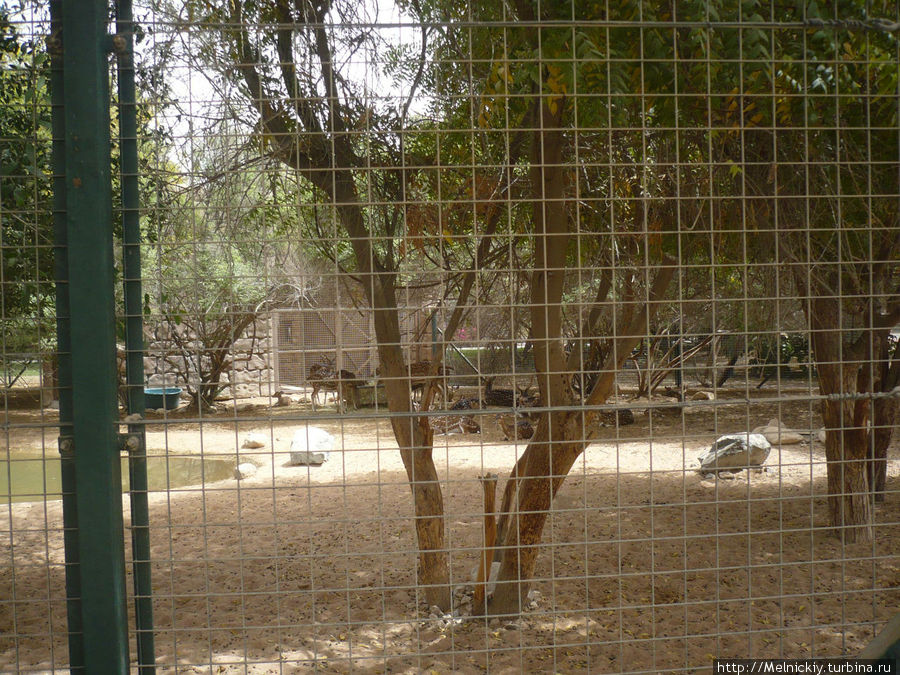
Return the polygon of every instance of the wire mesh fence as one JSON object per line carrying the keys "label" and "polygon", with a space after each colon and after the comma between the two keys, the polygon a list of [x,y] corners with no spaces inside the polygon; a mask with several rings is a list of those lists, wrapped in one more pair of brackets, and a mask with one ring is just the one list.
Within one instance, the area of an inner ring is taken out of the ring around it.
{"label": "wire mesh fence", "polygon": [[[94,599],[103,574],[122,586],[124,667],[164,672],[571,673],[707,672],[716,658],[853,658],[900,607],[900,459],[896,434],[900,404],[900,68],[896,3],[839,2],[825,12],[814,3],[423,3],[288,2],[138,3],[132,25],[121,2],[109,50],[61,26],[40,3],[0,7],[0,218],[3,420],[0,478],[0,671],[91,671]],[[88,263],[77,227],[58,224],[77,208],[78,169],[53,163],[54,142],[78,152],[67,111],[78,94],[67,78],[64,101],[50,65],[72,67],[60,54],[95,49],[120,65],[134,45],[137,132],[126,132],[124,70],[112,67],[111,222],[105,237],[113,279],[97,273],[96,290],[114,295],[115,317],[107,324],[75,301]],[[77,435],[92,393],[118,399],[109,481],[78,464],[95,449]],[[82,507],[105,489],[124,527],[118,546],[96,548]],[[110,371],[78,370],[80,348],[106,338]],[[92,578],[85,552],[110,561],[110,570]],[[66,487],[66,458],[75,453],[76,487]],[[124,195],[133,179],[139,209]]]}

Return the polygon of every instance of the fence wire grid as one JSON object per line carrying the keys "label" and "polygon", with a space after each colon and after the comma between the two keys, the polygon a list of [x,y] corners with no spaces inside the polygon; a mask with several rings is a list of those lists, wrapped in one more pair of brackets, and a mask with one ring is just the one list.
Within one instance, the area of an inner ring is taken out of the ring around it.
{"label": "fence wire grid", "polygon": [[[66,399],[118,401],[109,433],[123,434],[121,502],[114,500],[121,542],[109,548],[110,588],[121,585],[123,670],[137,672],[358,673],[710,673],[715,658],[855,658],[895,615],[900,604],[900,208],[900,10],[895,2],[503,2],[147,2],[101,7],[108,49],[50,21],[54,3],[0,4],[0,221],[3,420],[0,451],[0,671],[89,673],[102,659],[91,640],[98,580],[69,545],[100,526],[65,503],[59,456],[79,422],[66,417]],[[111,220],[97,262],[79,258],[77,227],[60,241],[60,189],[73,198],[73,176],[52,161],[77,90],[52,100],[71,51],[103,50],[109,84]],[[116,314],[107,324],[76,303],[78,269],[107,259],[112,275],[96,274],[96,293],[110,293]],[[77,446],[74,496],[80,507],[109,486],[77,462],[99,449]],[[85,335],[109,341],[108,370],[76,376]],[[136,106],[122,92],[125,56],[134,60]],[[128,241],[127,214],[139,218],[137,241]],[[128,484],[143,461],[148,484]],[[136,138],[120,115],[136,112]]]}

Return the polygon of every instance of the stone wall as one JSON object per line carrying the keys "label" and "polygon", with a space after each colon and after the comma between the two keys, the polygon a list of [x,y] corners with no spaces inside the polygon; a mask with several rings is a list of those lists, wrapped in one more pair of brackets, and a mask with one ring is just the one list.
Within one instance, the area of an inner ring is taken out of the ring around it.
{"label": "stone wall", "polygon": [[[276,388],[275,376],[272,361],[271,323],[269,317],[263,317],[233,344],[228,366],[220,381],[228,385],[219,397],[240,399],[272,395]],[[179,386],[186,390],[198,382],[197,369],[190,364],[200,357],[200,348],[191,348],[185,356],[167,333],[171,328],[161,325],[145,334],[145,354],[144,363],[146,387]],[[124,352],[120,351],[120,361]]]}

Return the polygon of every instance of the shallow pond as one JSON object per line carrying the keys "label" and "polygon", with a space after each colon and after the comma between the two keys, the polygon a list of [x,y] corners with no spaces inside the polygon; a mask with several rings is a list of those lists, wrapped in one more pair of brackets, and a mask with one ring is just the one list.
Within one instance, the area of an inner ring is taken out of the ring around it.
{"label": "shallow pond", "polygon": [[[6,458],[0,459],[0,503],[39,501],[46,499],[61,499],[60,461],[58,457],[22,456],[16,455],[10,460]],[[149,491],[159,491],[214,482],[234,477],[235,460],[227,459],[206,459],[188,456],[149,456],[147,460]],[[122,475],[123,491],[129,490],[128,459],[122,458]]]}

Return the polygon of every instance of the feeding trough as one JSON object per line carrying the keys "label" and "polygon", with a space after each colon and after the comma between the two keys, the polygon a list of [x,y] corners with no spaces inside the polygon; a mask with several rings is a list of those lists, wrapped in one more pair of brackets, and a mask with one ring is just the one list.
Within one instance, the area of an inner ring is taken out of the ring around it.
{"label": "feeding trough", "polygon": [[145,407],[151,409],[160,409],[173,410],[179,406],[182,389],[181,387],[160,387],[156,388],[144,388],[145,403]]}

